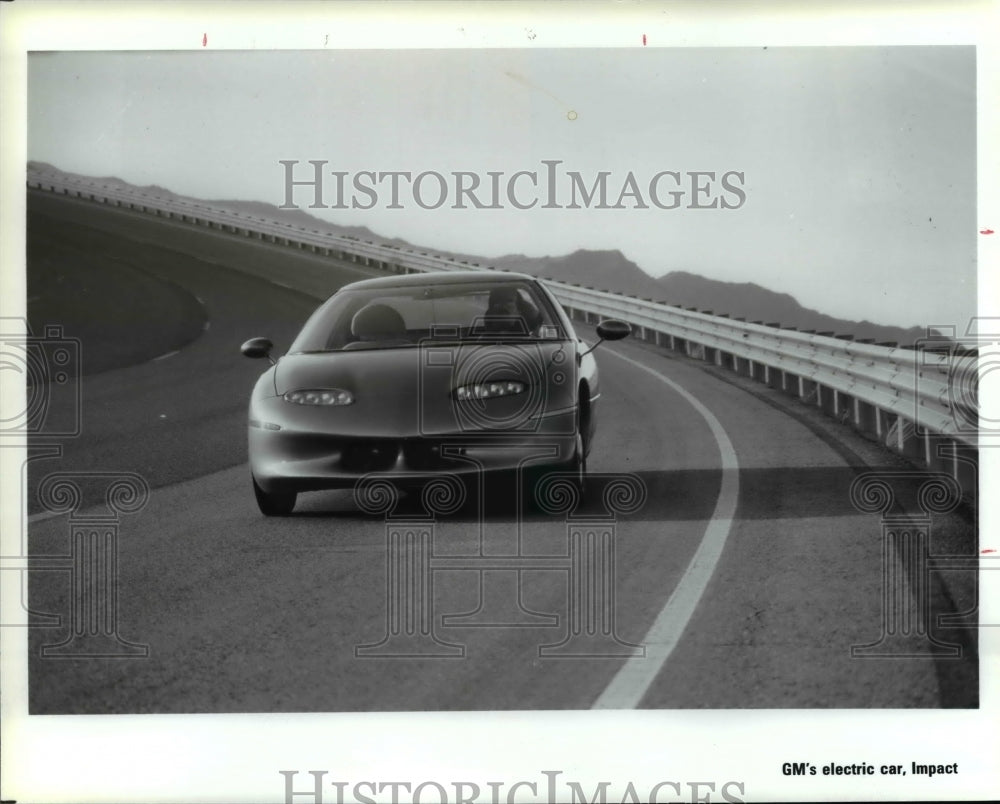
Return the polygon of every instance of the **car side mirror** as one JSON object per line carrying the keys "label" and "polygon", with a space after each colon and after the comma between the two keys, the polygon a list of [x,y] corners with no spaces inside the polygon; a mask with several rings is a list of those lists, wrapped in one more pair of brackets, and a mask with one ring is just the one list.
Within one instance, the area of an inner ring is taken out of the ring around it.
{"label": "car side mirror", "polygon": [[631,334],[631,326],[626,322],[614,319],[609,319],[600,322],[597,326],[596,331],[599,338],[603,341],[613,341],[623,339]]}
{"label": "car side mirror", "polygon": [[247,357],[257,359],[262,358],[266,358],[274,363],[269,354],[273,348],[273,343],[268,338],[262,337],[257,337],[246,341],[242,345],[240,349],[242,354]]}
{"label": "car side mirror", "polygon": [[582,354],[578,356],[578,361],[595,350],[603,341],[611,341],[623,339],[631,333],[631,326],[626,322],[614,319],[609,319],[600,322],[597,326],[596,330],[599,340],[592,347]]}

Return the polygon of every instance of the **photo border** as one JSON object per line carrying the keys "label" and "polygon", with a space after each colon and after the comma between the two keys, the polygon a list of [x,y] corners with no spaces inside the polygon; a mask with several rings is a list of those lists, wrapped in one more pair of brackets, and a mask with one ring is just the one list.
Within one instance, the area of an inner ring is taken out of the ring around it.
{"label": "photo border", "polygon": [[[980,708],[976,710],[780,710],[556,712],[44,716],[27,716],[27,629],[0,628],[2,796],[20,801],[277,801],[285,788],[280,770],[326,769],[329,779],[399,781],[541,781],[543,771],[557,768],[588,790],[607,778],[619,790],[632,781],[640,792],[663,780],[744,781],[746,800],[789,800],[907,798],[970,800],[1000,795],[995,769],[1000,750],[997,661],[1000,656],[1000,631],[980,628]],[[665,4],[425,4],[291,3],[283,5],[212,3],[78,3],[19,2],[1,4],[3,121],[0,316],[25,317],[24,252],[27,52],[33,50],[144,50],[482,47],[533,48],[940,44],[977,44],[978,230],[998,229],[995,161],[986,144],[999,142],[997,98],[997,3],[989,3]],[[959,761],[963,773],[918,788],[895,781],[822,778],[822,784],[779,775],[783,761],[873,762],[925,757],[932,762]],[[996,237],[979,237],[979,316],[999,316],[996,248]],[[0,483],[4,556],[18,543],[26,514],[18,483]],[[1000,547],[995,505],[987,492],[980,508],[980,548]],[[982,623],[1000,623],[996,580],[982,574]],[[982,489],[997,487],[997,450],[983,449],[980,456]],[[1,449],[0,477],[20,477],[16,449]],[[0,589],[4,612],[20,607],[17,587],[5,582]],[[8,394],[1,404],[14,409],[22,400]],[[986,410],[998,410],[996,398],[983,398]]]}

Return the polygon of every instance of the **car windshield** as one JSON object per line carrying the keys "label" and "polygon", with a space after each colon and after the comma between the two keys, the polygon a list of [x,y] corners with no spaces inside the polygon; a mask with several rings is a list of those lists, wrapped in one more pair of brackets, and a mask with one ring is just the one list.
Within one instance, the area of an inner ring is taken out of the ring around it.
{"label": "car windshield", "polygon": [[290,348],[290,353],[319,352],[355,349],[377,349],[416,346],[423,342],[548,340],[566,338],[562,326],[552,313],[548,301],[530,282],[507,281],[494,283],[472,282],[467,283],[372,287],[342,291],[334,296],[314,313]]}

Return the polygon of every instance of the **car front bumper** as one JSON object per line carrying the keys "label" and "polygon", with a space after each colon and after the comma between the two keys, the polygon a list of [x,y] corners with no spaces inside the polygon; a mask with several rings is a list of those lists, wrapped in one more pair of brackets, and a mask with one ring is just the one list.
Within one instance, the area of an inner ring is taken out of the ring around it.
{"label": "car front bumper", "polygon": [[376,436],[327,434],[305,431],[267,429],[253,421],[248,429],[251,472],[259,486],[268,493],[289,490],[302,491],[353,487],[360,479],[373,474],[389,477],[400,484],[418,484],[440,474],[471,476],[482,473],[566,466],[575,459],[577,447],[577,437],[573,428],[575,412],[567,411],[547,418],[545,426],[531,433],[503,433],[491,432],[425,436]]}

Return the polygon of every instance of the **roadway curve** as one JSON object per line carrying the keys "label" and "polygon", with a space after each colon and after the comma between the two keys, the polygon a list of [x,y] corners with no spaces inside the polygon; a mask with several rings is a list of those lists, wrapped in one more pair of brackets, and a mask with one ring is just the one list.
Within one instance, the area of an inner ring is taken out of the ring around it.
{"label": "roadway curve", "polygon": [[[355,645],[380,642],[386,631],[386,521],[360,512],[346,491],[303,495],[294,517],[265,520],[255,509],[245,463],[245,406],[260,365],[239,357],[238,344],[251,335],[270,335],[282,349],[320,298],[363,272],[355,266],[216,232],[33,192],[29,194],[29,298],[34,267],[58,254],[96,272],[115,265],[114,281],[163,290],[163,304],[178,316],[166,333],[138,326],[127,333],[138,345],[106,360],[120,365],[82,377],[83,433],[61,442],[63,457],[29,461],[30,551],[36,557],[67,552],[67,517],[40,514],[35,494],[40,478],[53,471],[126,471],[141,474],[153,489],[147,507],[120,522],[118,631],[124,639],[149,645],[148,658],[127,660],[39,659],[40,647],[65,638],[65,627],[30,629],[30,707],[32,713],[144,713],[729,707],[976,707],[979,667],[971,631],[940,631],[941,639],[963,646],[962,660],[852,660],[850,645],[874,642],[881,632],[882,565],[879,518],[855,511],[847,492],[856,473],[870,467],[899,468],[895,457],[777,392],[686,358],[631,341],[602,346],[598,353],[605,393],[590,469],[594,473],[632,473],[643,479],[649,494],[640,511],[617,518],[615,622],[621,643],[646,645],[646,658],[540,658],[538,646],[558,643],[566,629],[567,575],[558,568],[520,573],[521,610],[514,605],[514,572],[440,571],[434,574],[435,627],[442,641],[466,646],[463,658],[399,659],[356,658]],[[534,513],[522,518],[501,506],[482,523],[487,554],[515,553],[559,555],[567,551],[566,520]],[[436,524],[435,549],[440,556],[475,555],[479,549],[479,517],[468,507]],[[30,605],[35,612],[67,612],[67,575],[37,572],[30,578]],[[936,551],[975,551],[975,529],[965,517],[935,519]],[[936,610],[972,608],[971,583],[932,584]],[[486,590],[481,622],[519,622],[536,627],[474,627],[476,615],[442,626],[439,616],[475,612]],[[31,306],[34,329],[46,324],[44,293]],[[107,339],[92,324],[84,349],[101,350]],[[555,623],[527,612],[556,614]]]}

